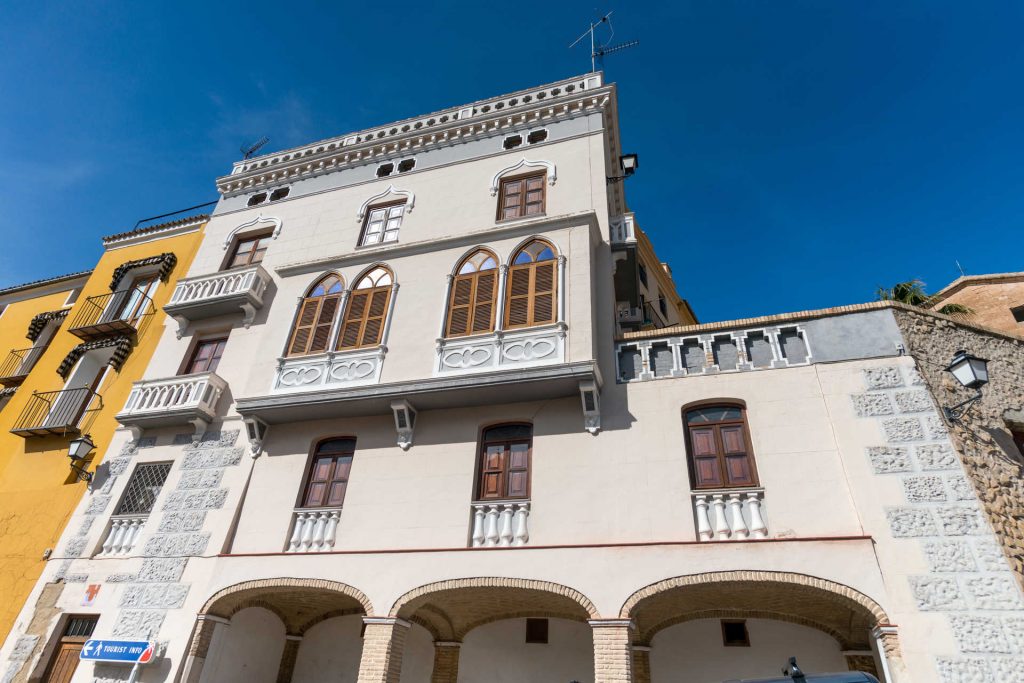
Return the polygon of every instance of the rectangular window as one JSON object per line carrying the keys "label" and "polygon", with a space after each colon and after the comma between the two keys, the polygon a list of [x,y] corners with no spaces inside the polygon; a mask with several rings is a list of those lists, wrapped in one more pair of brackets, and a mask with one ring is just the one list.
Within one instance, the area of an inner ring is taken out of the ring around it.
{"label": "rectangular window", "polygon": [[309,472],[301,503],[301,508],[341,507],[344,502],[352,463],[354,455],[355,439],[347,438],[337,438],[321,442],[317,447]]}
{"label": "rectangular window", "polygon": [[525,499],[529,497],[529,477],[532,443],[532,427],[528,425],[504,425],[486,430],[481,444],[478,500]]}
{"label": "rectangular window", "polygon": [[261,263],[272,237],[271,233],[264,233],[236,240],[232,253],[225,266],[225,269],[246,266]]}
{"label": "rectangular window", "polygon": [[549,620],[545,618],[526,618],[526,627],[525,642],[529,644],[547,644],[549,641]]}
{"label": "rectangular window", "polygon": [[202,339],[198,341],[193,350],[182,374],[190,374],[215,371],[223,354],[227,341],[226,337],[210,339]]}
{"label": "rectangular window", "polygon": [[401,203],[372,207],[368,211],[360,242],[361,246],[397,241],[401,224],[404,215],[405,201]]}
{"label": "rectangular window", "polygon": [[67,307],[73,305],[77,300],[82,289],[76,288],[69,292],[65,301],[62,307]]}
{"label": "rectangular window", "polygon": [[545,173],[541,173],[501,180],[499,199],[498,219],[502,220],[543,214],[545,210]]}
{"label": "rectangular window", "polygon": [[642,264],[638,264],[639,278],[644,287],[648,287],[648,280],[647,271],[646,267]]}
{"label": "rectangular window", "polygon": [[115,514],[119,515],[134,514],[141,515],[150,513],[171,469],[171,463],[151,463],[137,466],[129,481],[124,494]]}
{"label": "rectangular window", "polygon": [[743,409],[738,406],[711,406],[686,412],[690,464],[693,486],[697,489],[751,486],[758,485]]}

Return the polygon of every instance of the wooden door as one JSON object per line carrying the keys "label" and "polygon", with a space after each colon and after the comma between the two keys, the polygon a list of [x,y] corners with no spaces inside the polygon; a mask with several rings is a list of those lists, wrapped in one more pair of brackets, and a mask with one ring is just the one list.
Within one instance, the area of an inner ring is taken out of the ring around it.
{"label": "wooden door", "polygon": [[79,655],[85,642],[62,642],[59,645],[52,662],[49,671],[44,679],[45,683],[69,683],[76,670],[79,660]]}

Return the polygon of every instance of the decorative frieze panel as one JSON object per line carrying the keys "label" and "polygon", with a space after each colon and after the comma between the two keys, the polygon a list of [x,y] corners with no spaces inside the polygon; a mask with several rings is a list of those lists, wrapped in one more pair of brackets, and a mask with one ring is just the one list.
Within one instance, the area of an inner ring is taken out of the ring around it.
{"label": "decorative frieze panel", "polygon": [[806,331],[802,326],[788,326],[673,337],[662,339],[622,342],[616,346],[617,382],[624,382],[686,376],[790,367],[810,364],[812,360],[811,350]]}
{"label": "decorative frieze panel", "polygon": [[277,393],[308,390],[318,388],[336,388],[367,385],[378,383],[386,350],[383,346],[354,351],[334,352],[300,357],[280,359],[274,381],[273,391]]}
{"label": "decorative frieze panel", "polygon": [[504,331],[464,338],[438,340],[435,375],[463,374],[520,367],[531,367],[565,362],[566,325],[558,324],[522,330]]}

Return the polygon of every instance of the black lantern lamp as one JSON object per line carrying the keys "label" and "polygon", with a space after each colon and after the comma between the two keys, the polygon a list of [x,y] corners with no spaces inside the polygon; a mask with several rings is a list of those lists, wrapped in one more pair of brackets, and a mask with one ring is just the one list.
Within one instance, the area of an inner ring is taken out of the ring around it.
{"label": "black lantern lamp", "polygon": [[606,179],[608,183],[617,182],[633,175],[639,166],[638,158],[637,154],[630,153],[621,155],[619,159],[620,167],[622,171],[622,175],[609,177]]}
{"label": "black lantern lamp", "polygon": [[951,421],[961,417],[970,405],[982,397],[981,388],[988,383],[989,377],[987,366],[988,361],[973,355],[964,350],[958,350],[954,356],[950,364],[946,369],[956,378],[958,382],[966,388],[976,390],[976,394],[964,401],[954,406],[942,409],[945,415]]}
{"label": "black lantern lamp", "polygon": [[79,481],[83,481],[91,482],[93,477],[92,473],[85,470],[82,465],[88,455],[95,447],[90,435],[87,434],[72,440],[69,444],[68,456],[71,462],[70,468],[77,473]]}

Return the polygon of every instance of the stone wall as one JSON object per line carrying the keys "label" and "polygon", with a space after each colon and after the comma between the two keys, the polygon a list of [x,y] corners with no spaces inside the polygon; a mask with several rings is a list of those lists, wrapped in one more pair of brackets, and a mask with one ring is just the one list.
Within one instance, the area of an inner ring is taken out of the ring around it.
{"label": "stone wall", "polygon": [[945,368],[957,350],[964,349],[989,360],[990,382],[982,389],[983,398],[950,426],[950,436],[987,517],[994,530],[1020,585],[1024,589],[1024,468],[1019,452],[1013,444],[1008,427],[1014,422],[1019,429],[1024,418],[1024,341],[955,322],[947,317],[896,309],[894,314],[905,335],[908,353],[915,359],[924,382],[941,405],[952,406],[970,396],[972,392],[961,387]]}

